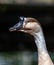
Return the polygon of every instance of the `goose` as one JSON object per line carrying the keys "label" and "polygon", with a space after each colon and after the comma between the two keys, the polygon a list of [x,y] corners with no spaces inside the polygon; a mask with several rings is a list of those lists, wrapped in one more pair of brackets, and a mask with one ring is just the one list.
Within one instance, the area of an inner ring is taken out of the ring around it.
{"label": "goose", "polygon": [[37,19],[30,17],[21,17],[18,19],[20,19],[18,23],[9,29],[9,31],[12,31],[10,32],[15,31],[21,31],[25,33],[27,33],[33,36],[35,41],[36,47],[37,45],[38,55],[38,65],[53,65],[52,59],[51,59],[49,54],[47,50],[46,43],[44,37],[44,36],[41,25],[40,24]]}

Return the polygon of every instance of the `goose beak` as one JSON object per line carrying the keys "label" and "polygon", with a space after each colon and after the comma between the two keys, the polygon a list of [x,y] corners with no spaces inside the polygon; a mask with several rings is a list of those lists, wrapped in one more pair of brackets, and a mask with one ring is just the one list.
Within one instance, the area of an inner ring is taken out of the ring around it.
{"label": "goose beak", "polygon": [[24,17],[20,17],[19,20],[20,21],[8,30],[10,31],[15,31],[19,30],[23,28]]}

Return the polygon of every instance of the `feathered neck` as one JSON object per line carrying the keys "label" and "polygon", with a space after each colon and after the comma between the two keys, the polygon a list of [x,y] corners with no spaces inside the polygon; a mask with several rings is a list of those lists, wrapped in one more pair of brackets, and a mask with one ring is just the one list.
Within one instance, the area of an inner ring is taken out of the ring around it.
{"label": "feathered neck", "polygon": [[36,33],[35,34],[34,38],[35,36],[35,42],[37,46],[38,50],[38,52],[44,52],[42,51],[47,52],[46,44],[43,33],[41,28],[40,27],[40,31]]}
{"label": "feathered neck", "polygon": [[40,28],[40,31],[36,33],[35,34],[34,36],[36,45],[38,50],[38,65],[53,65],[53,63],[49,55],[46,47],[46,43],[44,37],[42,30],[42,28]]}

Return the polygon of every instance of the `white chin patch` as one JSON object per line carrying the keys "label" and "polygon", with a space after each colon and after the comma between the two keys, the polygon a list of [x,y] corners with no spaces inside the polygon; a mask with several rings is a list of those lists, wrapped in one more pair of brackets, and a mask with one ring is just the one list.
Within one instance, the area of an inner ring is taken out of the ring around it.
{"label": "white chin patch", "polygon": [[22,30],[19,31],[26,32],[28,31]]}
{"label": "white chin patch", "polygon": [[25,22],[27,18],[24,18],[23,27],[23,29],[26,23]]}
{"label": "white chin patch", "polygon": [[24,20],[25,22],[27,18],[24,18]]}

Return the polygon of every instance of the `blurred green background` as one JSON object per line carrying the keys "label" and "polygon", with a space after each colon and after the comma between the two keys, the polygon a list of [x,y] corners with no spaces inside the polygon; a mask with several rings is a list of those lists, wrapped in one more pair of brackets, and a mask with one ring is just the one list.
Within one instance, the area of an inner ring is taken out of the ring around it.
{"label": "blurred green background", "polygon": [[[31,52],[25,51],[23,52],[17,52],[9,53],[11,52],[6,53],[8,52],[4,53],[5,52],[1,53],[0,54],[0,65],[38,65],[38,57],[37,52]],[[51,58],[54,63],[54,53],[50,52],[49,53]]]}

